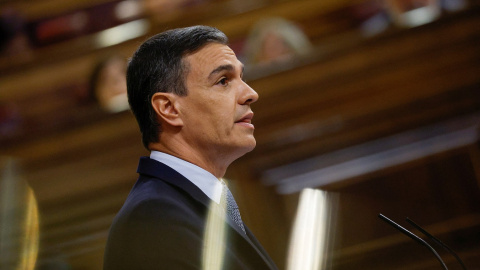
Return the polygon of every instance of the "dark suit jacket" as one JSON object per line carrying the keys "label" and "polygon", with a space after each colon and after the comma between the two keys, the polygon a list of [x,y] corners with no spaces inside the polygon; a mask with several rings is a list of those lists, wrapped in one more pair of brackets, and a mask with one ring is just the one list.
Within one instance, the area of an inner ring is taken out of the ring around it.
{"label": "dark suit jacket", "polygon": [[[161,163],[147,157],[141,157],[137,171],[140,175],[122,208],[115,218],[111,227],[106,247],[104,261],[104,270],[133,269],[201,269],[202,251],[204,247],[204,232],[210,200],[202,191],[176,171]],[[226,218],[227,225],[223,269],[277,269],[274,263],[267,254],[249,229],[245,226],[246,236],[231,219]]]}

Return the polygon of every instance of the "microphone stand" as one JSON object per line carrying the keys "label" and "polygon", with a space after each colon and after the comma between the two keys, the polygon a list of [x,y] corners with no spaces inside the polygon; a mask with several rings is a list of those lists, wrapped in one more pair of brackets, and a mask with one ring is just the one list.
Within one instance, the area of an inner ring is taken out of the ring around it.
{"label": "microphone stand", "polygon": [[416,228],[425,235],[441,246],[451,254],[455,257],[460,264],[464,270],[468,270],[467,269],[463,262],[460,258],[450,247],[445,244],[440,240],[434,236],[427,232],[427,231],[407,217],[406,220],[408,222]]}
{"label": "microphone stand", "polygon": [[435,256],[441,264],[444,270],[448,270],[448,269],[446,265],[434,248],[422,239],[416,235],[401,226],[393,221],[382,214],[379,214],[378,218],[380,218],[398,230],[414,240],[424,246],[428,248]]}

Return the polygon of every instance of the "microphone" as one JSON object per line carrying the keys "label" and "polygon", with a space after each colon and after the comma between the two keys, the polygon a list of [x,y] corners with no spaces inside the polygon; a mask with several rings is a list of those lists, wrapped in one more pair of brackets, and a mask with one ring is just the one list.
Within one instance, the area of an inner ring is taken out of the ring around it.
{"label": "microphone", "polygon": [[466,267],[463,262],[460,258],[450,247],[445,244],[440,240],[434,236],[429,233],[424,229],[420,226],[407,217],[406,220],[408,222],[425,235],[442,247],[455,257],[460,264],[464,270],[467,270]]}
{"label": "microphone", "polygon": [[378,217],[380,218],[398,230],[414,240],[424,246],[428,248],[435,256],[441,264],[443,268],[443,269],[448,270],[448,269],[446,265],[434,248],[425,241],[413,233],[409,231],[393,221],[382,214],[380,213]]}

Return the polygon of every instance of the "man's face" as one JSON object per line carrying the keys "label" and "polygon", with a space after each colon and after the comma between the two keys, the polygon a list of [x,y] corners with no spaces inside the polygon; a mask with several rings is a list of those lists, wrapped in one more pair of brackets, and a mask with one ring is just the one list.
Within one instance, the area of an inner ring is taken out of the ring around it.
{"label": "man's face", "polygon": [[211,158],[222,159],[230,162],[255,148],[254,127],[251,122],[253,114],[249,105],[258,99],[258,94],[243,81],[243,66],[234,53],[228,46],[216,43],[210,43],[195,53],[187,56],[183,59],[188,67],[186,78],[187,95],[177,101],[181,104],[179,112],[184,123],[182,131],[188,144]]}

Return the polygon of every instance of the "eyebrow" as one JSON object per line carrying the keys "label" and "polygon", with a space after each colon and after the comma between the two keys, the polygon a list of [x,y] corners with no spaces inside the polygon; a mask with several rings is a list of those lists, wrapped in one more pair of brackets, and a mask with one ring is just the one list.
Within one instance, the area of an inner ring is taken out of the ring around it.
{"label": "eyebrow", "polygon": [[[231,71],[235,70],[235,67],[233,65],[229,64],[225,65],[222,65],[216,68],[209,74],[208,79],[211,79],[214,75],[219,73],[223,71]],[[241,74],[243,74],[244,70],[244,65],[242,65],[241,68]]]}

